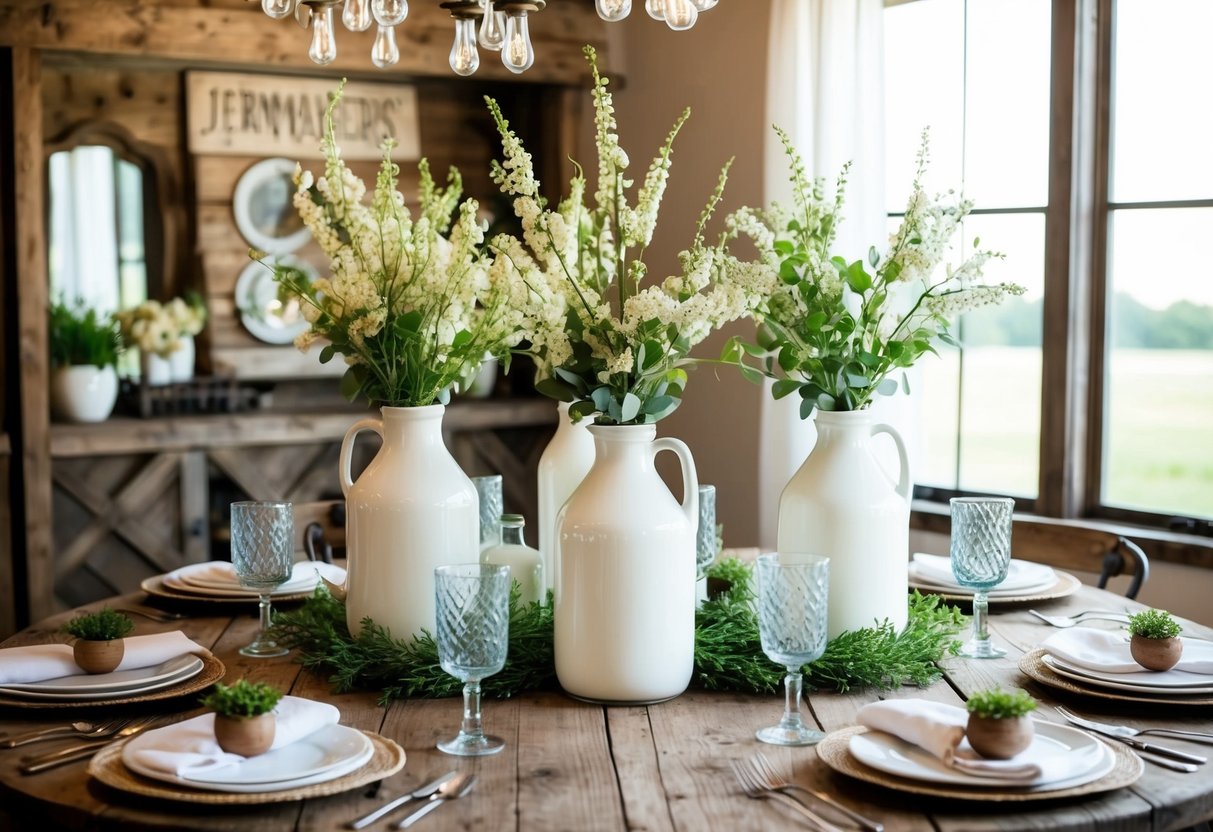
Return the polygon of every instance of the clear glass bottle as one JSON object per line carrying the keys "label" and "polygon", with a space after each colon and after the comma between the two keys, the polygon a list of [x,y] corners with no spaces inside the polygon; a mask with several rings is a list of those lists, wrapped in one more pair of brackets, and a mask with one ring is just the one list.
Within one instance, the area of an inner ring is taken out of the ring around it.
{"label": "clear glass bottle", "polygon": [[501,542],[484,550],[481,557],[484,563],[510,566],[512,579],[520,585],[520,601],[524,604],[533,602],[546,603],[543,559],[538,550],[526,545],[523,531],[525,524],[524,516],[517,514],[502,514],[500,520]]}

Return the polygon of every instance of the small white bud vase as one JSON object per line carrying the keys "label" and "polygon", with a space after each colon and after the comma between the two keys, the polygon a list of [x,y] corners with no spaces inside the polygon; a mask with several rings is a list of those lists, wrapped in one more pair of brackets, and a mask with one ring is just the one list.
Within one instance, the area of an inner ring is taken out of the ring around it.
{"label": "small white bud vase", "polygon": [[142,384],[149,386],[163,386],[172,383],[172,368],[169,359],[148,350],[141,350],[140,360]]}
{"label": "small white bud vase", "polygon": [[[479,549],[478,497],[473,485],[446,448],[441,432],[443,405],[419,407],[382,407],[382,419],[361,419],[350,428],[342,443],[339,472],[346,505],[347,572],[346,595],[347,624],[353,636],[361,633],[361,620],[367,617],[390,630],[393,637],[408,640],[424,628],[436,632],[434,570],[437,566],[478,561]],[[384,441],[380,451],[356,481],[351,479],[351,456],[357,435],[366,429],[378,433]]]}
{"label": "small white bud vase", "polygon": [[[890,425],[878,424],[869,410],[829,412],[818,410],[815,414],[817,441],[808,457],[783,490],[780,502],[778,524],[778,549],[782,552],[814,553],[830,558],[828,637],[832,639],[843,632],[873,626],[887,618],[898,632],[908,621],[908,541],[911,486],[905,446],[899,434]],[[888,433],[896,445],[901,469],[898,481],[893,479],[878,462],[871,447],[874,435]]]}
{"label": "small white bud vase", "polygon": [[574,425],[570,420],[568,403],[560,402],[558,406],[558,422],[556,432],[543,452],[538,467],[538,548],[543,558],[546,589],[554,587],[557,566],[555,560],[557,514],[591,468],[595,459],[594,440],[587,430],[588,418]]}
{"label": "small white bud vase", "polygon": [[509,567],[511,580],[519,584],[521,604],[546,603],[546,593],[543,562],[539,551],[526,544],[524,536],[525,519],[520,514],[502,514],[500,518],[500,541],[482,551],[481,560],[485,563]]}
{"label": "small white bud vase", "polygon": [[[575,698],[616,705],[650,703],[671,699],[685,691],[693,672],[698,484],[694,462],[686,445],[677,439],[655,439],[655,425],[590,427],[596,454],[593,466],[562,509],[558,523],[557,575],[554,597],[554,639],[555,669],[562,688]],[[656,471],[653,458],[662,450],[674,451],[681,462],[684,498],[680,506]]]}
{"label": "small white bud vase", "polygon": [[191,381],[194,377],[195,361],[195,340],[193,335],[182,335],[178,337],[179,347],[168,355],[169,368],[171,381],[175,383]]}

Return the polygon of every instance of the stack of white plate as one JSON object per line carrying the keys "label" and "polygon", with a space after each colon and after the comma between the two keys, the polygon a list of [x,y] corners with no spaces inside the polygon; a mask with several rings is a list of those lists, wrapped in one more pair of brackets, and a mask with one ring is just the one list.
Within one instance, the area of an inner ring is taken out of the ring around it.
{"label": "stack of white plate", "polygon": [[1142,693],[1163,697],[1203,695],[1213,694],[1213,676],[1177,670],[1126,672],[1109,672],[1077,666],[1053,655],[1046,654],[1041,657],[1042,662],[1057,674],[1081,686]]}
{"label": "stack of white plate", "polygon": [[140,695],[186,681],[201,672],[204,666],[204,660],[192,653],[174,658],[157,666],[98,674],[73,675],[34,683],[13,684],[0,686],[0,695],[37,701],[79,702],[117,699]]}
{"label": "stack of white plate", "polygon": [[288,790],[330,781],[345,776],[366,764],[374,754],[374,747],[370,739],[360,731],[340,724],[332,724],[293,743],[230,765],[214,768],[184,776],[145,766],[136,761],[134,751],[155,749],[157,740],[156,731],[144,732],[128,742],[123,755],[123,763],[136,774],[181,786],[204,790],[237,793],[262,793]]}
{"label": "stack of white plate", "polygon": [[[241,586],[231,562],[213,561],[183,567],[166,574],[162,578],[163,585],[170,589],[204,598],[256,598],[259,591]],[[311,594],[323,578],[339,585],[345,582],[345,570],[340,567],[320,562],[304,561],[295,564],[291,578],[270,592],[272,597],[303,594]]]}
{"label": "stack of white plate", "polygon": [[[1049,566],[1017,559],[1011,559],[1007,576],[1000,584],[988,591],[988,598],[1010,600],[1044,593],[1058,585],[1060,573]],[[910,587],[929,592],[958,595],[973,595],[973,588],[959,585],[953,574],[949,558],[915,552],[909,566]]]}

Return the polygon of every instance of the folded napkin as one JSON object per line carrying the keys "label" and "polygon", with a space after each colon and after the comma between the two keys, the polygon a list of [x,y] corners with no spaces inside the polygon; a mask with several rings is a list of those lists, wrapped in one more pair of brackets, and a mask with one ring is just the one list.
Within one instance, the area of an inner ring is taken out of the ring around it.
{"label": "folded napkin", "polygon": [[[74,661],[72,645],[57,643],[0,649],[0,685],[34,683],[85,673]],[[124,656],[116,670],[121,671],[156,666],[179,656],[191,653],[203,656],[210,655],[210,651],[191,640],[179,631],[130,637],[124,639]]]}
{"label": "folded napkin", "polygon": [[[225,752],[219,747],[214,734],[214,713],[207,713],[180,723],[145,732],[123,747],[123,761],[136,770],[143,768],[184,777],[193,776],[244,761],[246,757]],[[340,713],[333,705],[292,696],[284,696],[275,708],[275,736],[270,750],[283,748],[339,721]]]}
{"label": "folded napkin", "polygon": [[[177,582],[202,588],[244,592],[255,592],[241,586],[232,563],[225,561],[212,561],[186,566],[168,573],[168,577]],[[346,574],[343,568],[322,562],[302,561],[294,564],[291,577],[274,590],[279,593],[305,591],[315,588],[322,577],[337,584],[345,583]]]}
{"label": "folded napkin", "polygon": [[[1157,672],[1144,670],[1132,657],[1124,632],[1082,627],[1073,627],[1053,634],[1039,645],[1049,654],[1069,664],[1090,670],[1107,673],[1142,674],[1152,678],[1158,676]],[[1182,638],[1183,650],[1181,660],[1168,673],[1177,671],[1197,675],[1213,675],[1213,642]]]}
{"label": "folded napkin", "polygon": [[1072,776],[1082,770],[1077,761],[1035,743],[1023,752],[1008,760],[992,760],[980,758],[963,740],[968,716],[967,711],[960,707],[918,699],[877,701],[861,708],[857,716],[860,725],[893,735],[927,751],[947,765],[964,774],[1034,784],[1053,782]]}
{"label": "folded napkin", "polygon": [[[1056,574],[1050,566],[1016,559],[1011,559],[1007,576],[995,589],[1002,592],[1021,592],[1046,588],[1056,583]],[[952,570],[950,558],[920,553],[914,553],[910,566],[910,576],[923,583],[928,583],[945,588],[953,588],[969,591],[958,583]]]}

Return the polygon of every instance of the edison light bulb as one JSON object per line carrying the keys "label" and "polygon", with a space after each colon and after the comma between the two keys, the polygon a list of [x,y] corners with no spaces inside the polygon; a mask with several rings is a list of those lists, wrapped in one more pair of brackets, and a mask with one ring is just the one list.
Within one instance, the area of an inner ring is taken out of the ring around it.
{"label": "edison light bulb", "polygon": [[704,12],[712,9],[718,4],[719,0],[692,0],[693,4],[699,12]]}
{"label": "edison light bulb", "polygon": [[502,51],[502,60],[507,69],[516,74],[520,74],[528,69],[533,65],[535,56],[529,33],[528,13],[524,9],[507,14],[505,33],[505,41]]}
{"label": "edison light bulb", "polygon": [[276,19],[281,19],[289,15],[292,9],[292,0],[262,0],[262,7],[264,12],[270,17]]}
{"label": "edison light bulb", "polygon": [[397,26],[407,18],[409,10],[407,0],[372,0],[371,10],[376,23],[382,26]]}
{"label": "edison light bulb", "polygon": [[608,22],[615,22],[625,18],[631,13],[632,0],[596,0],[596,9],[600,18]]}
{"label": "edison light bulb", "polygon": [[475,18],[461,18],[455,20],[455,36],[449,59],[451,69],[457,74],[463,76],[469,76],[477,70],[480,61],[477,48]]}
{"label": "edison light bulb", "polygon": [[697,20],[698,12],[696,5],[689,0],[665,0],[664,7],[664,20],[673,31],[683,31],[691,28]]}
{"label": "edison light bulb", "polygon": [[333,6],[325,6],[322,10],[313,12],[312,33],[312,42],[308,53],[311,60],[316,63],[322,65],[330,63],[337,56],[337,51],[334,28]]}
{"label": "edison light bulb", "polygon": [[369,0],[346,0],[342,16],[343,23],[348,30],[358,32],[367,30],[372,22],[369,6]]}
{"label": "edison light bulb", "polygon": [[646,11],[652,19],[661,21],[665,21],[665,4],[664,0],[646,0]]}
{"label": "edison light bulb", "polygon": [[377,68],[384,69],[397,63],[400,57],[400,53],[396,41],[394,27],[379,25],[371,53],[372,61]]}
{"label": "edison light bulb", "polygon": [[481,47],[493,51],[501,51],[504,41],[505,13],[493,10],[492,0],[488,0],[484,5],[485,9],[479,33],[479,43]]}

